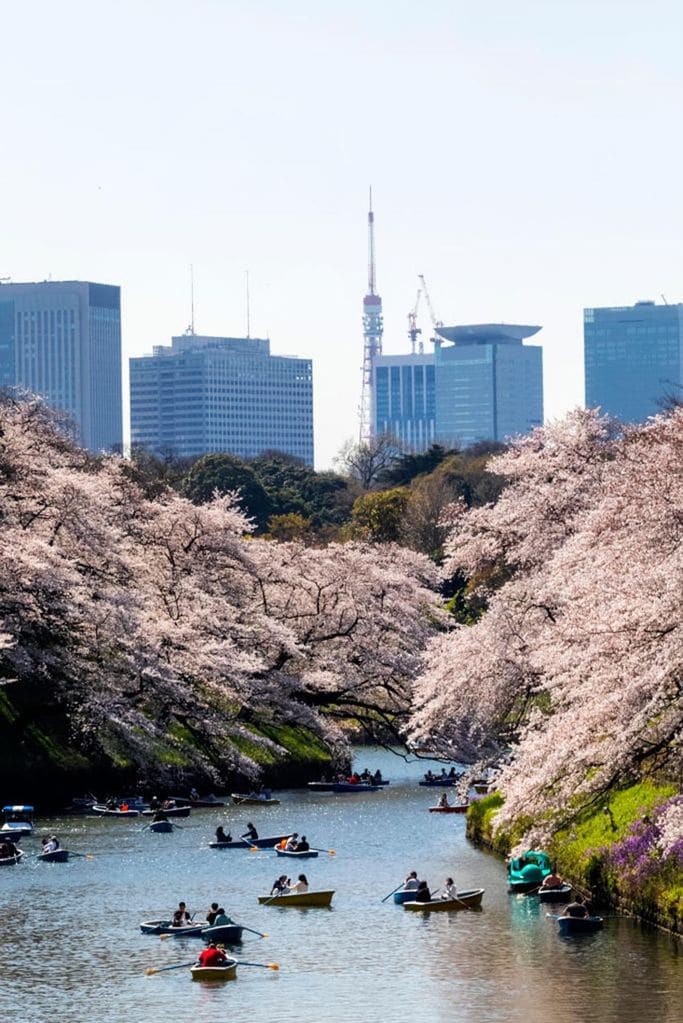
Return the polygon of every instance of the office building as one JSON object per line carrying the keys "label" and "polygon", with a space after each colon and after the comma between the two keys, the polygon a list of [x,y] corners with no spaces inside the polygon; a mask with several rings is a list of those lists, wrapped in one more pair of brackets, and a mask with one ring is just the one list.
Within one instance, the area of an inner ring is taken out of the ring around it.
{"label": "office building", "polygon": [[542,348],[536,345],[524,345],[523,340],[537,333],[541,327],[503,324],[482,324],[435,328],[439,339],[435,345],[435,394],[436,440],[446,446],[457,445],[464,447],[486,440],[504,442],[513,436],[526,434],[543,423]]}
{"label": "office building", "polygon": [[402,449],[418,452],[426,450],[435,440],[435,357],[433,353],[416,353],[401,355],[379,355],[373,359],[373,410],[372,419],[374,436],[388,434],[395,438]]}
{"label": "office building", "polygon": [[130,366],[131,443],[157,454],[181,457],[196,457],[209,452],[228,452],[243,458],[255,457],[267,450],[277,450],[296,457],[307,464],[313,465],[313,419],[312,362],[308,359],[270,355],[270,341],[263,339],[214,337],[188,334],[172,338],[171,346],[155,346],[151,356],[131,358]]}
{"label": "office building", "polygon": [[584,309],[585,403],[587,407],[596,407],[626,423],[638,423],[659,412],[669,399],[682,397],[683,373],[683,304],[657,305],[652,301],[641,301],[632,306]]}
{"label": "office building", "polygon": [[58,282],[47,281],[39,283],[0,283],[0,387],[31,391],[43,397],[49,405],[70,414],[74,427],[75,439],[93,452],[122,450],[121,336],[120,291],[118,286],[76,281]]}

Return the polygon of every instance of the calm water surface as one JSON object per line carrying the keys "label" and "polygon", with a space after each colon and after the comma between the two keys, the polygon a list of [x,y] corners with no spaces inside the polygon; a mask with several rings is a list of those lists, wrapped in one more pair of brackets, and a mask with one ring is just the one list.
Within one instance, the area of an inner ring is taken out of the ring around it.
{"label": "calm water surface", "polygon": [[[159,1023],[170,1018],[201,1023],[228,1021],[394,1023],[501,1023],[680,1022],[683,1018],[682,949],[676,941],[620,918],[607,921],[602,934],[562,940],[536,900],[507,895],[504,865],[496,858],[473,848],[464,838],[464,820],[458,815],[429,815],[426,809],[439,793],[416,785],[428,763],[408,764],[386,752],[362,750],[356,765],[380,769],[393,783],[378,793],[341,796],[287,790],[278,808],[248,808],[261,835],[298,830],[314,845],[337,851],[302,864],[313,888],[335,888],[332,909],[284,909],[257,905],[256,895],[267,893],[283,862],[272,851],[212,850],[206,846],[219,822],[240,833],[248,817],[239,807],[197,811],[169,836],[142,831],[142,822],[75,818],[39,821],[38,833],[56,828],[65,846],[95,856],[48,866],[27,855],[23,864],[0,871],[0,892],[3,938],[0,948],[0,1009],[27,1023],[61,1020],[112,1023]],[[211,986],[191,982],[186,968],[146,977],[145,967],[187,962],[202,943],[141,935],[139,921],[168,916],[181,898],[200,918],[215,899],[239,922],[269,934],[267,941],[247,934],[237,958],[280,963],[280,972],[241,967],[237,982]],[[461,889],[485,886],[483,910],[420,917],[382,900],[412,868],[435,888],[450,874]],[[21,842],[27,854],[39,851],[37,837]]]}

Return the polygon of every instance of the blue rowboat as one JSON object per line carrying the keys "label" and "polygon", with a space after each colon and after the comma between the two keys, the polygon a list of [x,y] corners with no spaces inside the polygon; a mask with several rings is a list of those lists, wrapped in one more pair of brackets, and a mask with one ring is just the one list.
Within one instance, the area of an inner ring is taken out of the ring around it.
{"label": "blue rowboat", "polygon": [[374,792],[380,790],[381,786],[362,782],[357,783],[341,782],[333,783],[332,791],[335,793]]}
{"label": "blue rowboat", "polygon": [[69,855],[69,850],[62,848],[45,852],[38,854],[38,859],[44,862],[58,862],[60,863],[68,861]]}
{"label": "blue rowboat", "polygon": [[319,854],[319,850],[307,850],[303,851],[289,850],[276,848],[276,854],[281,857],[304,858],[317,858]]}
{"label": "blue rowboat", "polygon": [[201,936],[205,941],[212,941],[230,944],[237,944],[242,942],[243,927],[236,924],[228,925],[206,926],[202,929]]}
{"label": "blue rowboat", "polygon": [[152,821],[148,826],[150,831],[156,833],[171,833],[173,830],[173,825],[171,821],[165,820],[160,820],[156,821]]}
{"label": "blue rowboat", "polygon": [[393,899],[394,903],[399,905],[412,900],[415,898],[416,889],[394,892]]}
{"label": "blue rowboat", "polygon": [[604,921],[602,917],[596,916],[579,917],[567,916],[558,916],[557,921],[560,935],[565,936],[570,936],[580,934],[593,933],[601,929]]}

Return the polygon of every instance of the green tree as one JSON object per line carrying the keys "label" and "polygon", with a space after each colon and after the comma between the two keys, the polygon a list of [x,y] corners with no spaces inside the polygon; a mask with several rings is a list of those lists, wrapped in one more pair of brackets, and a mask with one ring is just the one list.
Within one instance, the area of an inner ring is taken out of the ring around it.
{"label": "green tree", "polygon": [[250,465],[233,455],[221,453],[205,455],[195,462],[183,482],[183,493],[196,504],[202,504],[211,500],[215,493],[224,494],[237,491],[242,510],[255,524],[258,530],[263,530],[272,511],[272,502]]}
{"label": "green tree", "polygon": [[405,489],[396,488],[389,490],[372,492],[359,496],[354,503],[349,533],[352,538],[368,540],[375,543],[399,542],[401,536],[402,524],[408,501],[408,493]]}

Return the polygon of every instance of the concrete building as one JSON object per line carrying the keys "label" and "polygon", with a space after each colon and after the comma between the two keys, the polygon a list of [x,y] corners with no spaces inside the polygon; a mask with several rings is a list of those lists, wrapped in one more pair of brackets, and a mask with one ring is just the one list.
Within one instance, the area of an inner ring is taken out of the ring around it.
{"label": "concrete building", "polygon": [[435,354],[415,353],[402,355],[379,355],[373,359],[373,412],[372,416],[374,436],[389,434],[397,440],[402,448],[412,451],[424,451],[435,441],[436,427],[435,398]]}
{"label": "concrete building", "polygon": [[652,301],[641,301],[632,306],[584,309],[584,324],[585,403],[587,407],[600,407],[602,411],[629,423],[638,423],[659,412],[670,397],[683,398],[683,304],[657,305]]}
{"label": "concrete building", "polygon": [[0,387],[18,388],[40,394],[52,407],[69,413],[74,423],[76,439],[93,452],[122,450],[123,439],[122,422],[120,287],[110,285],[76,281],[58,282],[46,281],[39,283],[5,283],[0,285]]}
{"label": "concrete building", "polygon": [[178,457],[196,457],[208,452],[228,452],[244,458],[256,457],[266,450],[277,450],[296,457],[311,466],[314,458],[313,425],[312,360],[270,355],[270,342],[264,339],[216,337],[188,334],[172,338],[171,346],[155,346],[152,355],[130,359],[131,444],[161,455],[172,454]]}
{"label": "concrete building", "polygon": [[435,388],[436,440],[447,446],[457,444],[463,447],[485,440],[504,442],[512,436],[526,434],[543,423],[542,348],[536,345],[524,345],[523,340],[539,332],[541,327],[503,324],[479,324],[436,328],[440,340],[435,343]]}

